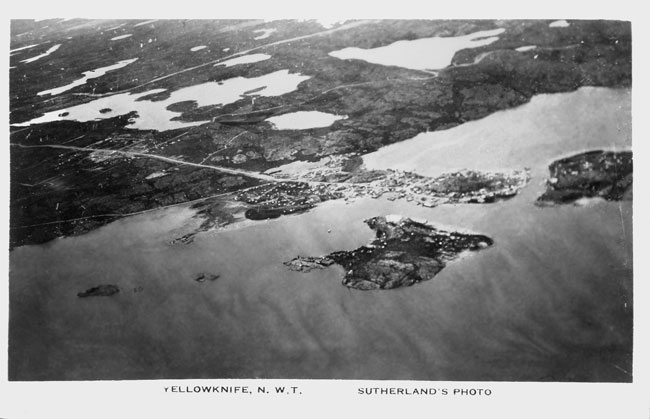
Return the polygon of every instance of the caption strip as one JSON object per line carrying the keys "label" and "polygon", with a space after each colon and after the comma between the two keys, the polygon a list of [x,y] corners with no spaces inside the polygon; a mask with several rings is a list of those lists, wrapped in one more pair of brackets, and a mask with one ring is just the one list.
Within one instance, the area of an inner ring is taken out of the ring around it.
{"label": "caption strip", "polygon": [[[412,388],[402,387],[361,387],[357,389],[357,395],[367,395],[371,396],[378,395],[382,396],[386,395],[407,396],[416,395],[439,396],[490,396],[494,393],[488,388],[436,388],[416,387]],[[299,386],[258,386],[254,387],[246,386],[225,386],[203,385],[196,385],[194,386],[172,386],[164,387],[165,393],[189,393],[242,394],[274,394],[301,395],[303,393]]]}

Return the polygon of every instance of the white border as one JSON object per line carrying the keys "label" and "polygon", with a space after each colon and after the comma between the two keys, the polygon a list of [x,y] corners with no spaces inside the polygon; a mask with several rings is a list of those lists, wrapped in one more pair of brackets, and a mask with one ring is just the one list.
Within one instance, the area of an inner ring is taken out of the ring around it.
{"label": "white border", "polygon": [[[235,1],[228,4],[196,1],[139,3],[131,0],[114,0],[99,2],[75,0],[58,1],[28,0],[4,8],[8,12],[3,24],[5,44],[8,49],[9,19],[57,17],[112,18],[393,18],[431,19],[454,18],[522,18],[539,19],[543,18],[616,19],[633,21],[633,145],[635,164],[634,233],[634,308],[635,324],[634,384],[411,382],[393,382],[294,380],[220,380],[11,383],[7,383],[8,257],[1,258],[0,315],[0,382],[0,418],[64,417],[68,418],[163,417],[330,417],[334,412],[344,417],[395,417],[411,415],[426,417],[573,418],[649,418],[650,411],[648,311],[647,246],[644,242],[648,232],[649,199],[646,187],[648,178],[647,145],[650,139],[646,125],[647,63],[644,41],[649,40],[644,10],[630,1],[571,2],[564,0],[530,2],[518,1],[405,1],[353,3],[349,0],[330,0],[315,2],[293,0],[271,1]],[[298,385],[303,394],[298,396],[189,394],[168,394],[163,387],[180,384],[192,386],[205,383],[227,385]],[[494,394],[488,397],[386,396],[358,396],[356,388],[380,386],[455,388],[490,388]],[[9,138],[6,130],[3,153],[0,153],[2,173],[1,192],[6,198],[0,217],[4,247],[8,242]],[[6,98],[2,103],[5,116],[9,114]],[[7,53],[5,69],[9,67]],[[8,78],[3,87],[8,88]]]}

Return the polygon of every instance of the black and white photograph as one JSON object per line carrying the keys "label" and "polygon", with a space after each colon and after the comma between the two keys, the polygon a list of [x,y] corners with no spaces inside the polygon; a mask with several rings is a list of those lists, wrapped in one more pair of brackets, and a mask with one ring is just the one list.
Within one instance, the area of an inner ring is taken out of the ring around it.
{"label": "black and white photograph", "polygon": [[[261,390],[266,380],[357,382],[350,396],[402,395],[455,396],[457,388],[472,382],[472,397],[490,397],[490,383],[613,384],[632,386],[637,376],[635,344],[635,274],[633,210],[633,191],[637,157],[633,144],[632,101],[633,27],[629,20],[609,18],[436,19],[368,18],[258,18],[252,9],[248,19],[207,14],[201,18],[106,18],[58,17],[9,19],[7,247],[7,384],[123,382],[176,383],[159,392],[201,393],[188,384],[198,380],[226,393],[278,392],[277,387]],[[297,398],[305,390],[289,385],[284,391]]]}

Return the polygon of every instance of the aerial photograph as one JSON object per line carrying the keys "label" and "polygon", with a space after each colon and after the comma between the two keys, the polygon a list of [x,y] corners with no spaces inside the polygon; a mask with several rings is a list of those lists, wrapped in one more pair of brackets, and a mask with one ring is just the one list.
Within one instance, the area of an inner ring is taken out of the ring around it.
{"label": "aerial photograph", "polygon": [[632,33],[629,21],[558,19],[492,20],[334,19],[14,19],[10,21],[9,94],[8,380],[15,381],[159,380],[164,379],[282,379],[633,383],[633,268]]}

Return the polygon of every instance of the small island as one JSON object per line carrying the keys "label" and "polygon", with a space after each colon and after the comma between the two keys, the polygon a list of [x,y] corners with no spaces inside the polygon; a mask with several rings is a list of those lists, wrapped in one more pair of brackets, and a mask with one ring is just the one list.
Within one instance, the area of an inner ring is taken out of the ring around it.
{"label": "small island", "polygon": [[555,161],[549,166],[550,176],[546,183],[547,189],[538,199],[538,204],[554,203],[558,204],[565,203],[571,203],[583,198],[592,198],[599,197],[609,201],[626,200],[632,200],[633,163],[632,163],[632,151],[623,151],[619,152],[596,150],[575,155]]}
{"label": "small island", "polygon": [[119,292],[119,288],[115,285],[107,284],[109,285],[100,285],[89,289],[83,292],[80,292],[76,295],[81,298],[89,297],[102,296],[111,296]]}
{"label": "small island", "polygon": [[432,278],[445,267],[446,263],[457,258],[465,251],[477,251],[493,245],[493,240],[487,236],[446,231],[438,229],[427,223],[396,215],[374,217],[364,221],[376,232],[376,237],[370,244],[351,251],[336,251],[324,257],[298,257],[283,263],[291,270],[304,272],[337,264],[346,270],[342,283],[347,287],[363,290],[391,289],[409,286]]}

